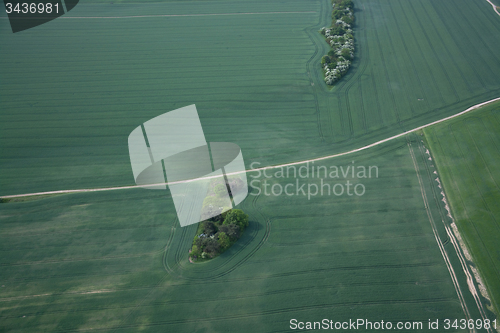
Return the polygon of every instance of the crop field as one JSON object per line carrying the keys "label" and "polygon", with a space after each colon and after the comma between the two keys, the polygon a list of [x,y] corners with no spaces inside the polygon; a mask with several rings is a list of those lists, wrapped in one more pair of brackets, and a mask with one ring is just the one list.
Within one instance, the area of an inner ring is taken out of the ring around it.
{"label": "crop field", "polygon": [[500,189],[499,185],[500,173],[498,166],[500,162],[500,103],[496,102],[470,113],[428,128],[424,132],[434,158],[457,225],[463,236],[480,273],[483,277],[496,312],[500,314],[500,282],[498,278],[500,274],[500,253],[498,249],[498,239],[500,239],[500,224],[498,220],[499,213]]}
{"label": "crop field", "polygon": [[[499,18],[486,1],[390,1],[357,1],[357,28],[356,39],[359,43],[358,64],[350,73],[351,77],[343,81],[333,92],[334,98],[328,98],[325,107],[320,107],[321,119],[329,119],[330,126],[322,126],[324,137],[330,137],[335,142],[343,139],[358,144],[363,140],[375,141],[374,137],[398,130],[408,130],[463,109],[479,100],[488,100],[498,96],[498,81],[500,43],[487,40],[499,38]],[[456,107],[452,112],[449,107]]]}
{"label": "crop field", "polygon": [[[485,0],[356,0],[356,55],[350,72],[330,90],[323,82],[320,60],[329,48],[317,30],[330,24],[330,0],[174,1],[170,2],[82,1],[69,14],[34,29],[12,34],[3,10],[0,16],[0,41],[3,54],[0,69],[0,196],[56,190],[134,185],[126,138],[134,128],[157,115],[195,103],[208,142],[234,142],[241,147],[247,169],[256,161],[263,167],[329,155],[360,147],[456,113],[472,105],[497,97],[500,87],[500,18]],[[348,181],[365,186],[364,195],[307,195],[308,184],[320,185],[318,177],[253,178],[257,172],[250,172],[248,180],[269,181],[268,192],[301,181],[307,194],[285,195],[266,195],[264,183],[255,186],[240,208],[250,215],[250,225],[240,240],[221,256],[202,264],[189,264],[188,253],[197,225],[180,228],[169,192],[135,189],[47,196],[36,200],[0,203],[0,331],[17,332],[139,332],[288,332],[290,319],[347,321],[351,319],[422,322],[426,333],[428,319],[493,318],[484,299],[471,294],[462,265],[463,253],[454,246],[439,189],[421,135],[411,134],[358,153],[318,162],[313,166],[378,166],[378,177],[325,178],[331,185]],[[470,332],[453,328],[446,332]]]}
{"label": "crop field", "polygon": [[[455,285],[432,232],[433,227],[452,266],[458,261],[441,222],[444,208],[431,194],[438,189],[427,169],[432,168],[421,146],[420,137],[415,136],[390,142],[363,154],[316,163],[314,167],[349,166],[378,166],[378,178],[374,171],[371,178],[323,178],[324,183],[332,185],[348,181],[365,186],[366,194],[359,196],[318,195],[308,198],[302,194],[290,196],[258,194],[257,187],[264,191],[263,181],[268,180],[276,194],[278,187],[291,183],[320,184],[319,178],[293,178],[265,178],[252,171],[253,190],[241,208],[252,217],[250,226],[241,240],[219,257],[203,264],[189,264],[187,256],[196,225],[180,228],[176,219],[171,199],[160,191],[134,190],[57,196],[29,202],[1,204],[1,287],[0,307],[3,329],[14,332],[39,331],[64,332],[98,330],[121,332],[153,331],[172,332],[273,332],[287,330],[290,319],[307,320],[363,318],[374,321],[422,321],[426,324],[429,319],[464,318],[463,305],[473,319],[481,316],[467,289],[465,278],[458,265],[454,271]],[[427,213],[421,191],[427,192]],[[459,298],[455,286],[463,293],[463,298]]]}
{"label": "crop field", "polygon": [[[359,147],[443,117],[497,96],[500,85],[500,19],[485,0],[400,1],[388,0],[356,1],[356,58],[348,75],[331,91],[322,80],[320,60],[328,47],[317,30],[329,24],[330,7],[328,1],[216,1],[128,4],[82,2],[66,16],[43,26],[12,35],[6,19],[0,19],[0,39],[3,45],[0,90],[0,136],[1,154],[0,195],[67,189],[133,185],[126,137],[136,126],[164,112],[195,103],[199,111],[207,140],[234,142],[242,148],[247,165],[256,160],[264,165],[283,163],[331,154]],[[200,15],[198,16],[115,18],[127,15]]]}

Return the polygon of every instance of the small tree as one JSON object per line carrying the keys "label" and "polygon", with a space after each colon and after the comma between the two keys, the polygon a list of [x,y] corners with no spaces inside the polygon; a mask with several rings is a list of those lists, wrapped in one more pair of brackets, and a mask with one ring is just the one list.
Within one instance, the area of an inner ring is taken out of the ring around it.
{"label": "small tree", "polygon": [[201,253],[200,254],[200,250],[199,250],[197,245],[193,245],[192,249],[191,250],[190,256],[195,258],[199,257]]}
{"label": "small tree", "polygon": [[219,242],[212,238],[206,238],[206,240],[204,243],[205,247],[204,245],[203,251],[207,253],[212,257],[219,253],[220,247],[220,246]]}
{"label": "small tree", "polygon": [[345,33],[345,31],[343,27],[339,25],[336,25],[332,27],[331,32],[332,35],[344,35]]}
{"label": "small tree", "polygon": [[339,19],[343,16],[344,12],[344,11],[339,8],[340,9],[336,9],[332,11],[332,18],[335,19]]}
{"label": "small tree", "polygon": [[223,224],[226,225],[231,224],[235,224],[239,226],[243,229],[248,226],[248,215],[244,213],[241,209],[233,209],[227,214]]}
{"label": "small tree", "polygon": [[341,50],[341,56],[345,58],[347,60],[352,60],[351,58],[351,54],[349,49],[345,48]]}
{"label": "small tree", "polygon": [[230,245],[230,239],[228,235],[225,235],[227,234],[223,232],[219,232],[218,235],[218,241],[222,249],[225,249],[229,247]]}
{"label": "small tree", "polygon": [[354,16],[350,16],[344,15],[346,16],[342,16],[341,20],[350,25],[354,22]]}
{"label": "small tree", "polygon": [[229,224],[227,225],[223,225],[219,227],[219,232],[224,232],[228,237],[229,235],[230,239],[234,241],[234,240],[238,239],[240,232],[240,228],[238,225],[234,224]]}
{"label": "small tree", "polygon": [[214,234],[217,232],[217,228],[213,222],[211,221],[203,221],[202,224],[203,233],[209,236]]}
{"label": "small tree", "polygon": [[348,8],[352,10],[354,7],[353,1],[351,0],[343,0],[342,2],[341,0],[340,6],[343,8]]}

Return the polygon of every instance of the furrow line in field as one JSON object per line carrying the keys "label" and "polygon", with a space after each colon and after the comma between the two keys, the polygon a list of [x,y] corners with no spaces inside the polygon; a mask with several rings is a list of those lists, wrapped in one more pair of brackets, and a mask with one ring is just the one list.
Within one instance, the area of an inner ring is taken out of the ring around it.
{"label": "furrow line in field", "polygon": [[[340,231],[344,229],[366,229],[367,227],[378,228],[388,226],[393,227],[398,226],[407,230],[408,226],[415,226],[414,222],[410,220],[402,221],[397,220],[394,222],[385,222],[377,223],[375,226],[372,221],[369,219],[367,223],[358,223],[354,226],[346,224],[342,225],[335,224],[335,230]],[[333,224],[322,227],[319,227],[315,224],[308,222],[309,223],[303,226],[291,227],[288,224],[286,227],[286,232],[301,232],[309,230],[331,230]],[[289,216],[283,216],[279,217],[273,216],[275,221],[283,220],[288,221],[293,218],[297,219],[297,215],[292,214]],[[335,214],[331,214],[327,216],[338,216],[340,215]],[[319,215],[323,216],[327,217],[324,215]],[[418,209],[414,209],[415,211]],[[300,222],[303,223],[303,221]]]}
{"label": "furrow line in field", "polygon": [[[479,118],[485,130],[485,133],[488,133],[488,135],[490,138],[490,140],[496,148],[498,153],[500,153],[500,146],[499,146],[497,141],[499,141],[500,139],[500,138],[499,138],[493,134],[495,132],[488,131],[487,127],[482,118]],[[494,110],[491,111],[495,122],[497,122],[500,126],[500,121],[499,123],[497,118],[496,120],[495,114],[493,112]],[[500,185],[498,184],[496,179],[494,179],[495,183],[496,184],[498,189],[500,190]]]}
{"label": "furrow line in field", "polygon": [[[350,73],[347,73],[344,82],[345,82],[340,88],[347,86],[344,90],[345,102],[346,103],[350,132],[349,136],[352,138],[354,134],[354,129],[351,110],[349,99],[349,93],[352,87],[357,83],[361,93],[362,86],[361,84],[361,78],[367,67],[369,58],[367,53],[367,56],[361,56],[362,52],[363,52],[359,42],[359,38],[355,38],[355,43],[356,47],[355,54],[355,58],[358,58],[358,63],[356,67],[361,66],[358,68],[354,68],[354,66],[351,66]],[[360,116],[362,118],[361,122],[362,128],[366,133],[366,128],[365,111],[363,105],[362,98],[362,94],[361,96],[362,110]],[[366,27],[363,31],[363,33],[366,40]],[[339,100],[340,103],[340,97]]]}
{"label": "furrow line in field", "polygon": [[[455,87],[446,70],[446,68],[443,64],[441,60],[441,56],[437,54],[436,50],[433,46],[428,34],[425,29],[425,26],[420,19],[421,15],[416,11],[414,5],[409,1],[409,6],[413,12],[415,18],[417,23],[424,35],[428,45],[430,46],[430,49],[433,54],[435,59],[439,62],[439,68],[444,75],[448,83],[452,90],[455,97],[458,101],[462,101],[458,94]],[[421,6],[424,8],[426,6]]]}
{"label": "furrow line in field", "polygon": [[[448,240],[442,245],[446,245],[448,241],[452,243],[454,249],[461,264],[463,272],[466,276],[467,284],[470,291],[475,301],[479,311],[483,320],[488,319],[488,317],[485,312],[480,298],[477,291],[476,287],[474,283],[474,279],[467,265],[463,252],[457,242],[456,238],[453,233],[445,222],[446,217],[443,211],[443,209],[439,209],[440,216],[445,229],[448,236]],[[419,148],[425,167],[426,167],[427,175],[432,185],[431,186],[433,194],[437,207],[440,207],[439,195],[436,191],[436,187],[433,182],[434,180],[428,164],[425,158],[425,148],[421,142],[418,143]],[[488,332],[493,332],[493,329],[488,329]]]}
{"label": "furrow line in field", "polygon": [[[405,79],[408,79],[408,75],[406,75],[402,69],[405,66],[401,66],[401,62],[406,62],[398,56],[394,61],[393,65],[395,69],[394,74],[396,77],[397,82],[401,82],[403,84],[412,84],[409,82],[405,82]],[[408,118],[404,116],[402,117],[407,119],[411,119],[415,117],[416,112],[414,107],[414,103],[411,102],[414,97],[409,94],[404,94],[405,96],[404,100],[406,101],[406,108],[409,108],[410,114]],[[388,43],[387,43],[392,51],[388,54],[398,54],[398,52],[395,48],[395,44],[392,36],[391,35],[391,29],[389,29],[388,25],[384,23],[385,33],[388,39]],[[383,11],[381,15],[386,14]],[[386,19],[390,20],[391,18]],[[394,15],[393,18],[395,20]]]}
{"label": "furrow line in field", "polygon": [[[447,234],[450,239],[453,246],[458,257],[463,270],[466,276],[467,284],[472,295],[475,301],[479,311],[483,320],[483,321],[488,319],[481,300],[474,283],[474,279],[468,267],[462,251],[453,233],[448,226],[445,226]],[[490,328],[486,330],[489,332],[493,332],[493,330],[490,326]]]}
{"label": "furrow line in field", "polygon": [[[458,64],[455,58],[452,54],[445,42],[445,40],[442,36],[442,32],[440,28],[437,28],[434,22],[434,20],[429,20],[430,24],[432,25],[432,29],[436,34],[440,41],[440,43],[446,51],[448,55],[449,59],[451,59],[454,68],[457,70],[461,77],[463,82],[467,85],[468,92],[472,94],[473,91],[470,85],[469,81],[464,74],[461,68]],[[423,9],[425,13],[425,17],[431,17],[428,10],[426,6],[422,6]],[[446,30],[446,26],[445,29],[443,30]],[[458,99],[461,100],[461,98]]]}
{"label": "furrow line in field", "polygon": [[[391,237],[381,236],[366,237],[362,239],[348,239],[349,243],[361,242],[377,240],[390,240],[402,238],[406,238],[410,237],[411,238],[425,237],[428,235],[422,232],[420,233],[410,233],[402,235],[394,236]],[[282,242],[270,242],[270,246],[277,247],[287,247],[310,246],[311,244],[310,240],[305,242],[288,242],[290,243]],[[330,239],[322,241],[314,241],[314,245],[323,244],[329,244],[333,241],[338,240],[334,238],[330,238]],[[341,238],[344,239],[346,238]]]}
{"label": "furrow line in field", "polygon": [[[450,18],[440,16],[441,20],[445,25],[450,35],[453,39],[457,46],[463,45],[465,41],[469,47],[474,47],[474,43],[471,40],[467,31],[474,28],[474,26],[467,26],[466,28],[460,23],[465,19],[462,13],[460,11],[452,13],[453,17],[461,18],[454,20],[455,24],[455,27],[451,26],[447,23]],[[488,85],[484,83],[484,78],[482,77],[481,72],[477,67],[478,64],[487,64],[483,56],[483,52],[477,52],[475,58],[471,58],[470,52],[463,52],[463,47],[459,47],[458,50],[467,61],[467,65],[471,67],[474,73],[485,90],[488,90]],[[440,5],[443,6],[439,2],[431,1],[430,4],[435,8]],[[457,40],[455,36],[457,35],[457,30],[460,30],[460,39],[462,40]],[[455,9],[453,5],[449,7]],[[435,11],[439,13],[438,9]]]}
{"label": "furrow line in field", "polygon": [[131,255],[115,256],[108,256],[97,258],[69,258],[57,260],[54,259],[48,260],[31,261],[31,262],[26,261],[22,262],[0,263],[0,267],[13,266],[29,266],[33,265],[54,264],[81,262],[100,261],[113,260],[126,259],[150,256],[161,253],[164,250],[157,250],[155,251],[149,252]]}
{"label": "furrow line in field", "polygon": [[[466,166],[466,167],[461,170],[468,171],[470,178],[473,182],[476,189],[476,193],[478,193],[481,199],[483,205],[482,209],[484,209],[492,219],[495,223],[495,225],[498,229],[498,222],[495,217],[495,216],[489,207],[486,201],[479,185],[476,180],[474,176],[474,170],[471,169],[468,163],[470,159],[467,153],[464,153],[462,146],[460,144],[456,134],[457,134],[450,125],[450,131],[454,138],[461,156],[461,158]],[[488,249],[488,246],[484,242],[474,220],[469,218],[467,214],[467,209],[464,203],[463,208],[469,222],[473,226],[477,236],[477,239],[479,239],[484,249]],[[495,259],[491,255],[491,251],[486,251],[491,263],[495,263]],[[462,197],[460,190],[458,190],[459,196]],[[493,265],[499,274],[497,266]],[[468,134],[472,137],[470,133]]]}
{"label": "furrow line in field", "polygon": [[454,270],[447,253],[438,234],[432,215],[427,198],[426,193],[420,173],[418,163],[414,154],[410,139],[407,136],[407,142],[409,150],[413,163],[420,187],[420,191],[422,196],[423,201],[427,214],[435,239],[443,258],[450,275],[463,311],[465,316],[467,319],[471,318],[470,313],[464,298],[457,278]]}
{"label": "furrow line in field", "polygon": [[[312,84],[314,84],[312,77],[311,72],[314,72],[315,68],[311,68],[311,63],[319,52],[319,46],[315,43],[313,38],[310,32],[306,29],[305,31],[313,43],[314,45],[314,52],[312,56],[308,59],[306,66],[307,72]],[[320,136],[321,141],[324,141],[324,136],[323,131],[321,125],[321,117],[320,110],[318,102],[318,98],[316,89],[312,89],[313,91],[314,103],[316,111],[316,118],[318,130],[319,138]]]}
{"label": "furrow line in field", "polygon": [[[317,218],[326,217],[331,217],[342,216],[349,215],[347,216],[358,215],[377,214],[385,211],[379,210],[372,210],[368,211],[355,212],[349,211],[343,213],[333,213],[327,214],[329,213],[321,214],[310,214],[304,213],[303,215],[299,215],[295,213],[292,213],[288,215],[273,215],[274,220],[294,218],[300,217],[298,218],[308,217],[312,218],[319,217]],[[391,212],[402,212],[416,211],[420,210],[416,208],[401,207],[401,209],[391,209]],[[362,226],[364,224],[356,224]],[[368,225],[373,225],[372,223]]]}
{"label": "furrow line in field", "polygon": [[[491,49],[495,44],[488,43],[484,38],[485,33],[482,31],[486,31],[488,29],[485,27],[481,27],[473,22],[483,22],[483,17],[478,17],[478,13],[472,9],[468,9],[470,10],[466,10],[467,15],[464,14],[465,19],[458,22],[464,24],[462,23],[470,22],[465,26],[469,26],[475,32],[478,39],[482,41],[482,47],[484,44],[484,48],[489,51],[491,57],[488,57],[488,59],[494,59],[498,62],[500,62],[500,58],[498,54],[498,49]],[[498,29],[498,20],[495,25],[493,24],[494,28]],[[466,1],[465,4],[471,6],[470,1]]]}
{"label": "furrow line in field", "polygon": [[[385,80],[387,87],[388,94],[392,103],[392,108],[397,120],[397,124],[404,130],[404,126],[401,120],[400,114],[398,110],[398,105],[395,98],[394,93],[390,86],[391,79],[389,73],[389,71],[386,64],[387,64],[386,58],[384,55],[384,50],[380,41],[380,36],[378,30],[379,29],[375,29],[374,34],[376,43],[377,43],[382,63],[381,67],[383,68],[384,75],[386,80]],[[375,20],[373,16],[373,12],[371,12],[372,20]]]}
{"label": "furrow line in field", "polygon": [[387,264],[383,265],[377,264],[361,266],[348,266],[330,267],[326,267],[314,269],[308,269],[292,271],[281,273],[258,275],[250,277],[236,278],[220,280],[226,282],[237,282],[253,280],[264,280],[276,278],[278,279],[281,278],[295,276],[312,274],[315,275],[323,273],[328,274],[333,274],[338,271],[343,272],[367,270],[380,270],[381,268],[388,269],[406,269],[411,268],[434,267],[442,264],[438,262],[431,262],[429,263],[398,264]]}
{"label": "furrow line in field", "polygon": [[412,57],[411,58],[410,52],[403,33],[402,33],[399,22],[397,22],[398,15],[396,15],[394,11],[393,6],[389,6],[389,8],[394,19],[396,23],[396,29],[397,31],[402,44],[405,50],[405,52],[413,70],[413,74],[415,78],[416,78],[418,83],[419,91],[424,100],[424,102],[428,109],[430,108],[427,96],[423,93],[423,85],[419,75],[419,73],[416,68],[417,68]]}
{"label": "furrow line in field", "polygon": [[166,325],[171,325],[191,323],[210,322],[233,320],[244,320],[252,318],[273,315],[277,315],[285,313],[311,310],[314,309],[330,309],[338,307],[363,306],[372,306],[392,304],[416,304],[425,303],[448,302],[452,301],[448,298],[427,298],[427,299],[403,300],[392,300],[372,301],[340,303],[328,303],[313,305],[290,307],[264,311],[260,311],[251,313],[234,315],[230,315],[215,317],[165,320],[153,322],[112,326],[114,327],[65,330],[58,330],[55,332],[79,332],[92,330],[92,332],[99,331],[107,331],[111,330],[115,331],[119,329],[125,329],[152,327],[156,327]]}
{"label": "furrow line in field", "polygon": [[[153,307],[183,304],[194,304],[216,302],[223,300],[242,300],[255,297],[259,297],[283,294],[287,294],[291,292],[299,292],[313,290],[324,290],[324,288],[333,288],[331,284],[325,285],[317,285],[306,287],[302,287],[276,290],[267,292],[258,293],[244,294],[237,296],[202,299],[192,299],[172,301],[154,301],[142,307]],[[0,302],[5,301],[12,301],[32,297],[55,296],[76,296],[88,294],[95,294],[113,292],[128,291],[126,290],[102,290],[104,291],[69,293],[62,293],[35,295],[31,295],[23,297],[17,297],[10,299],[0,299]],[[114,306],[94,306],[78,310],[79,313],[91,311],[117,309],[129,309],[135,307],[134,305],[124,306],[121,304]],[[393,282],[385,282],[374,282],[352,283],[349,285],[359,287],[388,286],[394,286]],[[24,312],[28,318],[34,316],[63,313],[67,313],[67,309],[53,310],[47,311],[43,310],[39,312]],[[428,280],[424,281],[419,281],[419,284],[426,285],[444,282],[444,280]],[[407,281],[398,283],[404,285],[415,285],[415,281]],[[1,319],[17,318],[17,315],[0,316]],[[78,302],[66,302],[67,305],[77,305],[82,303]],[[142,288],[136,290],[150,290],[156,287]]]}
{"label": "furrow line in field", "polygon": [[[63,16],[59,18],[66,19],[116,19],[139,18],[144,18],[167,17],[189,17],[212,16],[221,16],[244,15],[254,15],[277,14],[291,14],[318,13],[315,11],[279,11],[275,12],[255,12],[233,13],[217,13],[195,14],[167,14],[145,15],[116,16]],[[0,19],[8,19],[8,17],[0,17]]]}
{"label": "furrow line in field", "polygon": [[[497,191],[500,190],[500,186],[494,176],[492,175],[491,166],[489,166],[484,155],[481,151],[471,130],[468,123],[465,123],[464,119],[464,127],[466,128],[469,135],[479,156],[480,156],[483,164],[490,178],[495,185]],[[480,118],[469,117],[467,120],[474,119],[478,119],[481,123],[483,127],[484,131],[483,133],[487,133],[491,135],[491,132],[487,130],[482,119]],[[488,207],[491,216],[498,226],[498,222],[495,217],[490,208]],[[484,197],[482,192],[480,192],[486,207],[488,205]],[[495,140],[491,140],[494,144],[496,146]]]}
{"label": "furrow line in field", "polygon": [[[280,262],[291,260],[295,263],[299,262],[303,260],[318,259],[323,261],[327,261],[331,259],[332,255],[336,255],[345,257],[350,256],[358,258],[371,256],[376,257],[387,255],[394,255],[395,251],[394,248],[389,248],[382,250],[370,250],[368,253],[366,250],[352,251],[334,251],[326,253],[324,251],[320,250],[309,255],[285,254],[276,258],[272,258],[259,260],[253,260],[248,265],[259,265],[263,263]],[[407,246],[403,249],[398,249],[397,253],[406,253],[409,255],[414,254],[420,257],[423,253],[427,253],[434,247],[424,246],[409,247]]]}
{"label": "furrow line in field", "polygon": [[431,80],[427,82],[432,82],[433,87],[428,86],[427,88],[432,90],[436,92],[439,98],[442,102],[442,104],[446,104],[446,101],[440,89],[439,90],[439,85],[436,81],[436,77],[433,75],[433,71],[425,54],[422,50],[423,50],[420,40],[422,40],[415,35],[415,29],[410,25],[415,24],[414,16],[408,16],[409,13],[406,12],[402,4],[398,2],[401,9],[401,12],[404,18],[405,24],[409,25],[412,38],[417,51],[419,55],[418,58],[423,60],[424,65],[420,69],[421,72],[425,66],[426,70],[427,68],[428,73],[427,77],[431,79]]}

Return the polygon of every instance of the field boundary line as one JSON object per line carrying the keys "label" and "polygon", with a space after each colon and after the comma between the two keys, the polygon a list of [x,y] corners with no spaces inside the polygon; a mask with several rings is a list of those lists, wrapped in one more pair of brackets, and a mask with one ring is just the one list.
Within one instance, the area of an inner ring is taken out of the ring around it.
{"label": "field boundary line", "polygon": [[[445,230],[456,254],[466,278],[467,286],[477,306],[477,308],[483,320],[488,319],[474,282],[475,280],[479,286],[481,284],[485,285],[484,281],[479,274],[478,276],[471,272],[467,263],[467,257],[466,253],[470,253],[464,241],[463,241],[460,233],[456,226],[454,217],[452,216],[452,212],[444,188],[444,180],[441,184],[439,174],[432,175],[427,164],[425,163],[429,179],[433,184],[432,188],[436,202],[439,206],[438,196],[440,195],[436,193],[433,179],[438,183],[441,190],[441,201],[445,203],[445,208],[448,213],[446,217],[442,214],[442,209],[439,210]],[[428,148],[424,147],[423,142],[419,145],[422,155],[427,154],[431,160],[435,160],[430,147]],[[451,224],[446,223],[445,220],[448,216],[451,220]],[[451,125],[447,125],[453,136],[454,134]],[[490,298],[486,296],[481,292],[482,296],[491,302]],[[468,254],[470,262],[474,262],[470,254]],[[486,331],[489,332],[493,332],[491,328]],[[467,217],[467,213],[465,210],[465,214]]]}
{"label": "field boundary line", "polygon": [[471,318],[469,310],[466,303],[461,289],[453,267],[446,251],[438,233],[436,227],[432,213],[430,209],[429,204],[426,193],[421,176],[419,172],[420,169],[416,160],[416,157],[413,150],[410,139],[407,136],[407,144],[414,167],[417,177],[419,183],[419,187],[422,197],[424,205],[431,228],[435,239],[444,261],[451,278],[459,300],[460,304],[468,321]]}
{"label": "field boundary line", "polygon": [[[463,111],[456,114],[415,128],[365,146],[348,151],[340,153],[312,159],[271,166],[264,167],[229,173],[225,174],[228,176],[242,174],[250,172],[267,170],[297,165],[324,160],[347,155],[365,150],[389,141],[402,137],[406,135],[460,116],[477,109],[483,106],[500,100],[500,97],[474,105]],[[165,185],[169,185],[185,183],[207,179],[216,178],[220,176],[212,176],[208,177],[202,177],[194,179],[145,185],[134,185],[114,187],[87,189],[62,190],[42,192],[0,196],[0,199],[7,199],[25,197],[58,194],[64,194],[90,192],[108,191],[125,189],[146,188],[152,186]]]}

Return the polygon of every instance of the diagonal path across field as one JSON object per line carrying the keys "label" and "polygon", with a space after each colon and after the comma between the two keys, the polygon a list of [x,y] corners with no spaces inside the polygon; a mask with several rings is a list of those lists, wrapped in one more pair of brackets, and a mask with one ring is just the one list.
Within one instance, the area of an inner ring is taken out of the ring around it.
{"label": "diagonal path across field", "polygon": [[[258,168],[242,171],[240,172],[228,173],[228,175],[233,175],[255,171],[260,171],[273,169],[302,164],[324,160],[346,155],[365,150],[406,135],[457,117],[479,108],[490,103],[495,102],[500,100],[500,97],[485,102],[474,105],[463,111],[451,116],[430,123],[382,140],[373,143],[362,147],[341,153],[312,159],[277,165]],[[25,197],[45,195],[90,192],[107,191],[128,189],[137,188],[141,188],[141,186],[135,185],[129,185],[131,186],[110,187],[104,188],[82,189],[63,190],[31,193],[11,195],[2,196],[0,198],[4,199]],[[216,178],[214,177],[202,177],[202,178],[187,180],[172,182],[160,183],[151,185],[170,185],[182,183],[186,183],[201,179],[205,179]]]}
{"label": "diagonal path across field", "polygon": [[499,16],[500,14],[500,13],[497,6],[493,3],[492,4],[491,0],[487,0],[488,2],[489,3],[490,3],[494,10]]}

